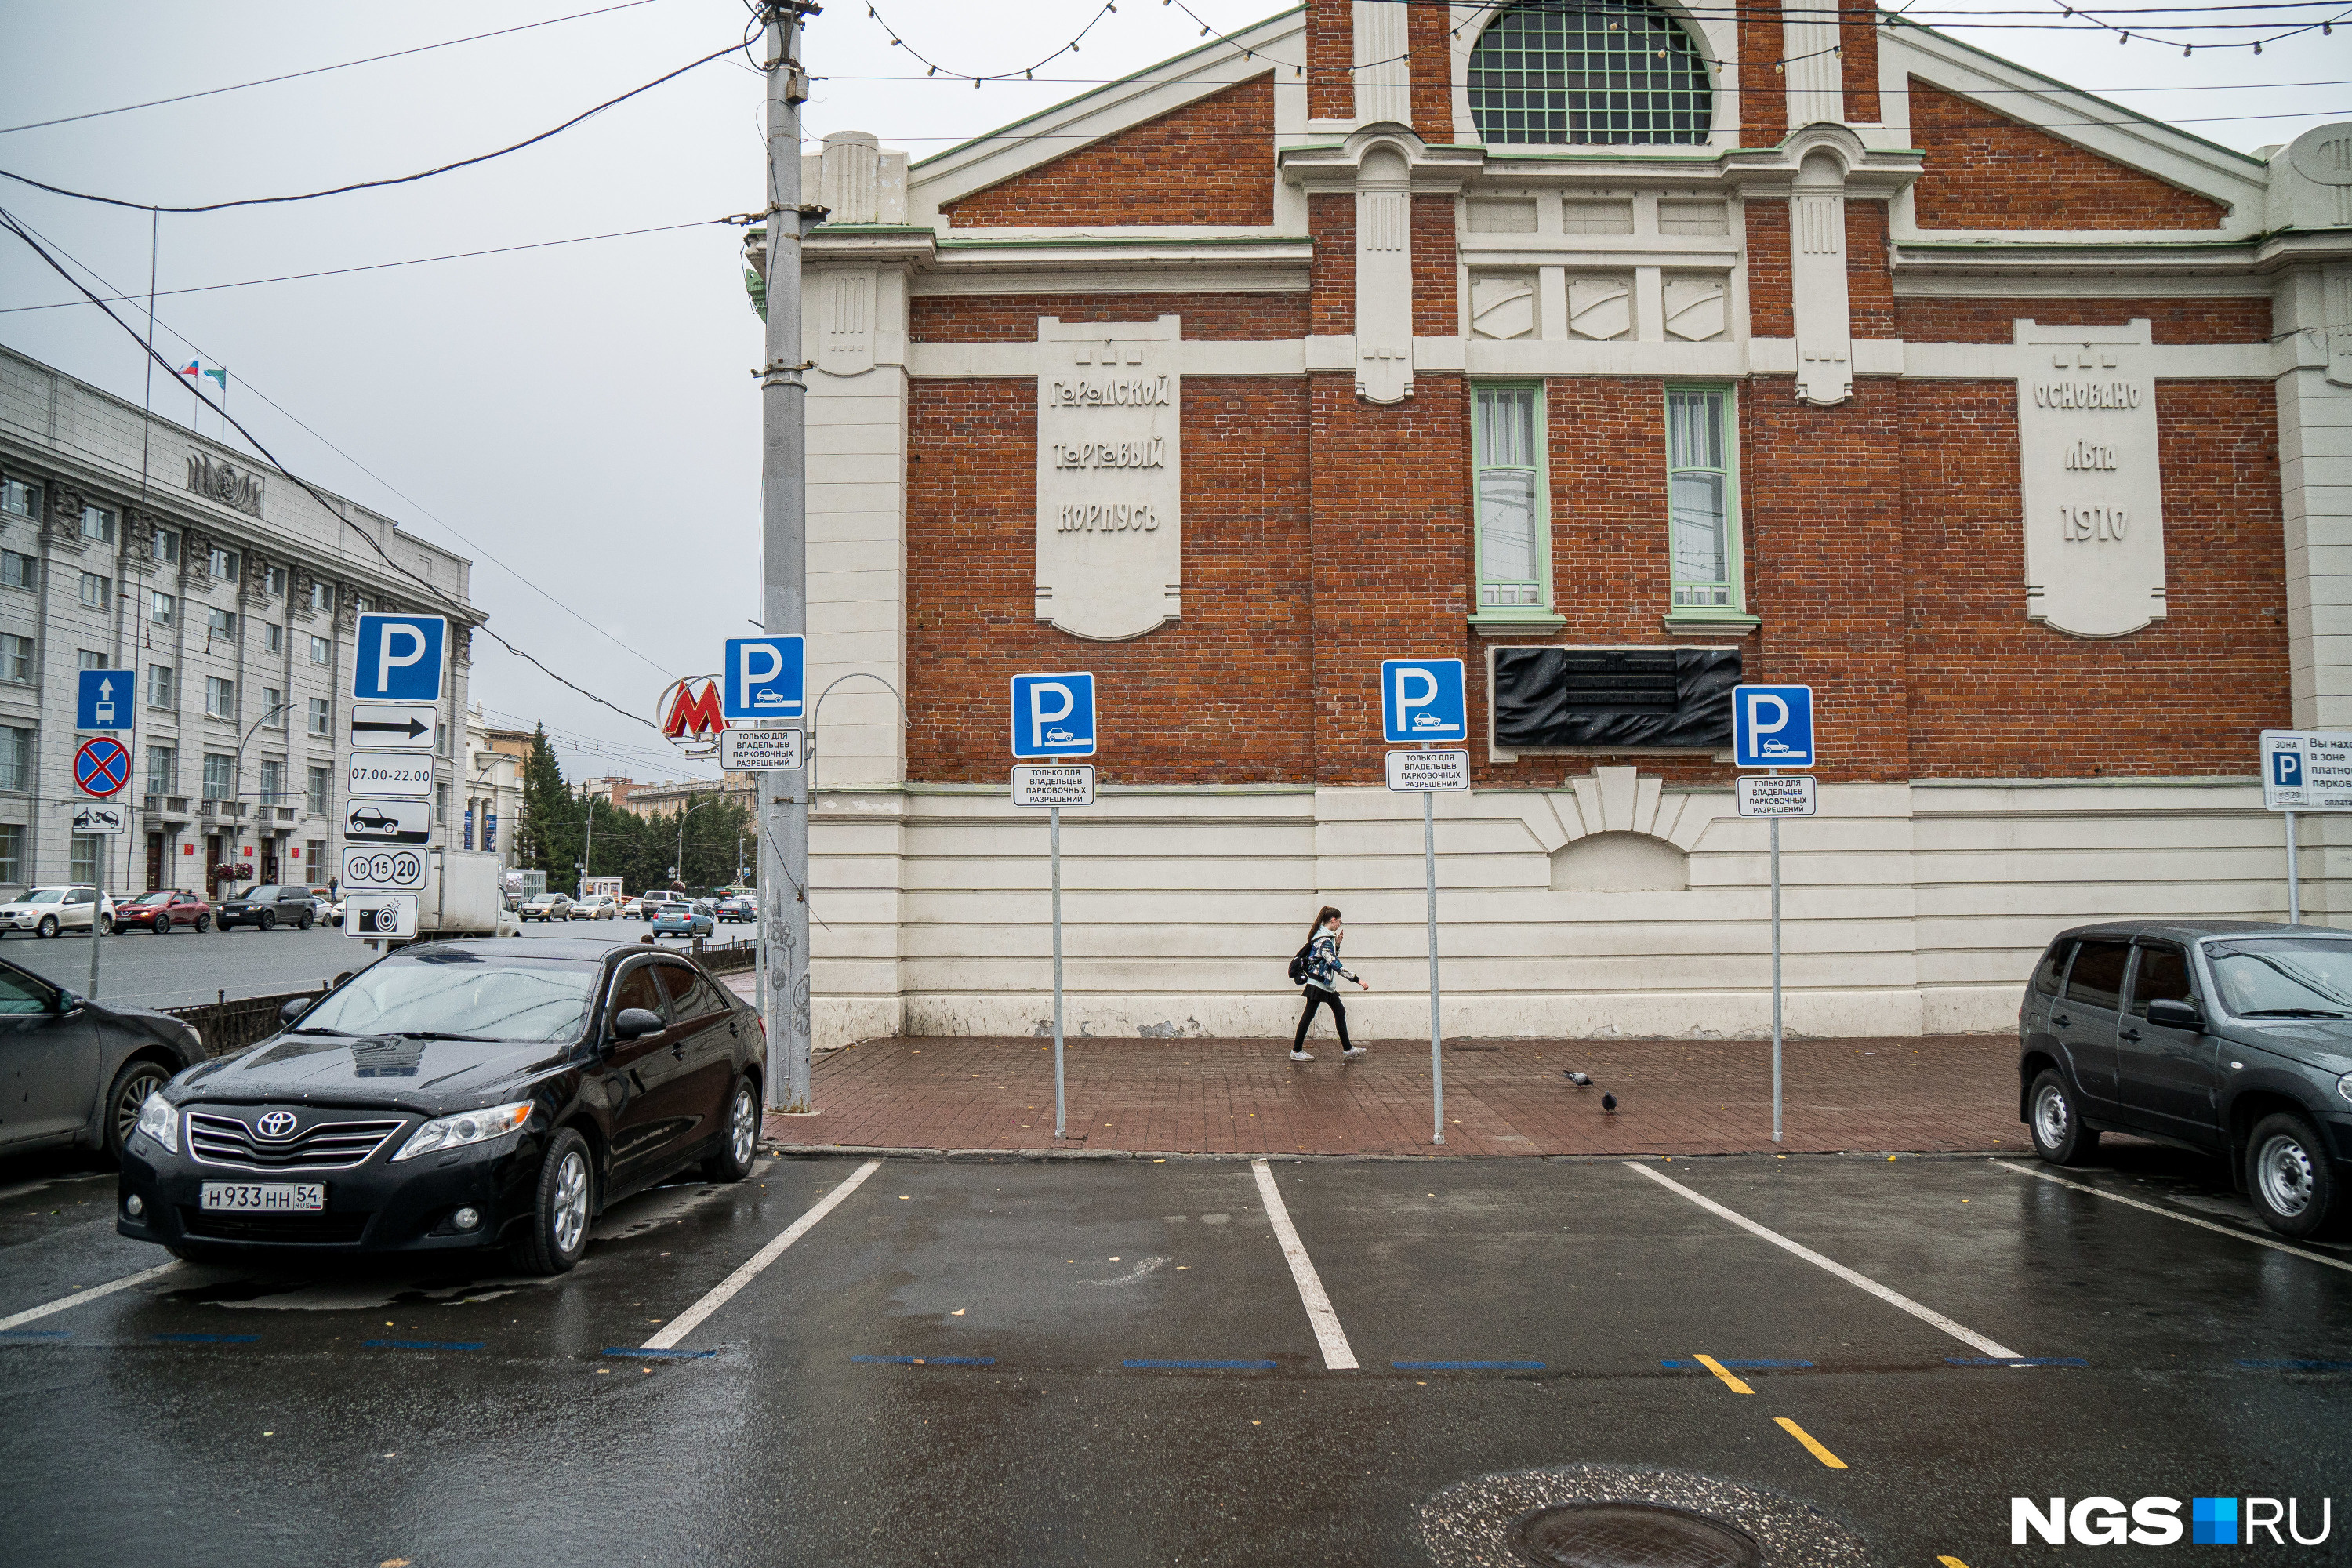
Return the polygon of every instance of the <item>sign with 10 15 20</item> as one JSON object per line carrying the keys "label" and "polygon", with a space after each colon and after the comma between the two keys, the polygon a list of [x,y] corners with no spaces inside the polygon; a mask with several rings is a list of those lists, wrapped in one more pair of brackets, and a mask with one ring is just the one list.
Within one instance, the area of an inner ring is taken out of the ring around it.
{"label": "sign with 10 15 20", "polygon": [[435,765],[431,755],[380,752],[353,752],[350,756],[347,771],[347,790],[350,795],[399,798],[429,798],[435,780]]}

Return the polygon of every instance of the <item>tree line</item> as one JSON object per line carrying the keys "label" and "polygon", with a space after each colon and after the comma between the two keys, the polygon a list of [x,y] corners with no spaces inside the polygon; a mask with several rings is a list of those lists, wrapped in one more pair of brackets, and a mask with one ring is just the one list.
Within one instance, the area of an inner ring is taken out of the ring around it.
{"label": "tree line", "polygon": [[697,889],[731,885],[736,881],[740,847],[744,884],[756,883],[756,826],[751,810],[736,799],[719,797],[689,803],[676,812],[647,816],[615,807],[605,797],[584,798],[566,782],[542,726],[536,731],[523,771],[522,820],[516,842],[518,866],[545,870],[551,891],[577,892],[583,857],[588,877],[621,877],[628,892],[671,887]]}

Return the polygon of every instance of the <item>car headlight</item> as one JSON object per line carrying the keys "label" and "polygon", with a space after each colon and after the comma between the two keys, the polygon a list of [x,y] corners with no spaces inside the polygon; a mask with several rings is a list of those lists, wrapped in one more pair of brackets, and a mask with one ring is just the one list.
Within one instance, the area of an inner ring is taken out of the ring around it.
{"label": "car headlight", "polygon": [[534,1102],[527,1100],[434,1119],[420,1125],[393,1158],[396,1163],[426,1153],[484,1142],[520,1129],[529,1120]]}
{"label": "car headlight", "polygon": [[2348,1073],[2339,1078],[2337,1087],[2340,1095],[2348,1100],[2352,1100],[2352,1073]]}
{"label": "car headlight", "polygon": [[142,1105],[135,1131],[146,1135],[169,1153],[177,1153],[178,1111],[159,1091],[151,1094]]}

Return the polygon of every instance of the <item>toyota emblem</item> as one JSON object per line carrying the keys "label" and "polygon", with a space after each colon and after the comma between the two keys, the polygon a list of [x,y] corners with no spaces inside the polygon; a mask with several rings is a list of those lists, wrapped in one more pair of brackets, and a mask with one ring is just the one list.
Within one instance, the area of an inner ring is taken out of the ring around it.
{"label": "toyota emblem", "polygon": [[256,1130],[260,1137],[275,1140],[281,1140],[291,1135],[296,1129],[297,1118],[293,1112],[282,1109],[265,1112],[256,1122]]}

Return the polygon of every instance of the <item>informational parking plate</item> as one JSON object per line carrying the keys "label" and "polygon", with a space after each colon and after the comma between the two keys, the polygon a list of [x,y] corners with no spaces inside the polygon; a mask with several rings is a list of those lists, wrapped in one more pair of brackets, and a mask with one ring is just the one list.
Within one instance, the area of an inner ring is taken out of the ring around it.
{"label": "informational parking plate", "polygon": [[120,805],[91,802],[77,805],[73,812],[73,831],[77,833],[118,834],[124,833],[128,808]]}
{"label": "informational parking plate", "polygon": [[350,795],[376,797],[430,799],[435,780],[434,762],[430,754],[420,755],[373,751],[351,752],[347,767],[347,791]]}
{"label": "informational parking plate", "polygon": [[1784,817],[1811,816],[1817,814],[1816,778],[1809,774],[1784,775],[1744,776],[1736,779],[1738,815],[1744,817]]}
{"label": "informational parking plate", "polygon": [[345,813],[344,837],[352,844],[373,847],[424,846],[429,839],[432,806],[428,801],[415,799],[364,799],[347,802]]}
{"label": "informational parking plate", "polygon": [[349,894],[345,900],[344,936],[358,939],[410,938],[416,934],[419,900],[415,894]]}
{"label": "informational parking plate", "polygon": [[723,770],[753,772],[771,769],[798,769],[803,766],[804,731],[800,729],[762,730],[730,727],[719,733],[719,757]]}
{"label": "informational parking plate", "polygon": [[354,845],[344,847],[341,863],[341,888],[346,890],[395,892],[421,891],[425,884],[425,856],[423,850],[415,848],[382,849]]}
{"label": "informational parking plate", "polygon": [[2265,730],[2260,735],[2265,807],[2281,811],[2316,812],[2352,810],[2352,732]]}
{"label": "informational parking plate", "polygon": [[1387,787],[1391,791],[1412,794],[1470,789],[1469,752],[1465,750],[1435,750],[1432,751],[1398,751],[1387,752]]}
{"label": "informational parking plate", "polygon": [[435,749],[438,721],[438,709],[432,703],[380,703],[354,702],[350,709],[349,729],[351,747],[427,751]]}
{"label": "informational parking plate", "polygon": [[1020,765],[1011,768],[1012,798],[1015,806],[1040,807],[1092,805],[1096,799],[1096,773],[1093,764],[1071,764]]}
{"label": "informational parking plate", "polygon": [[314,1213],[325,1210],[325,1184],[317,1183],[285,1184],[205,1182],[200,1185],[200,1210],[261,1213]]}

